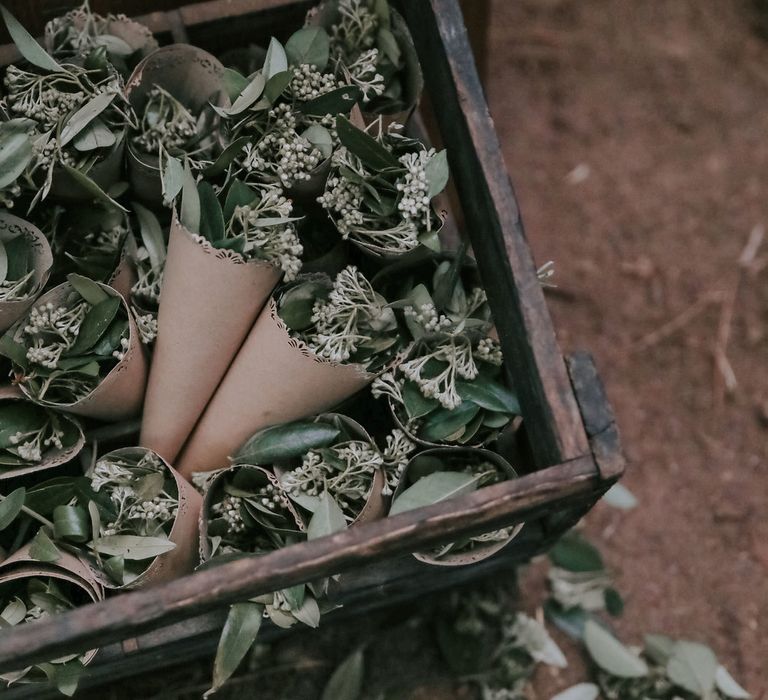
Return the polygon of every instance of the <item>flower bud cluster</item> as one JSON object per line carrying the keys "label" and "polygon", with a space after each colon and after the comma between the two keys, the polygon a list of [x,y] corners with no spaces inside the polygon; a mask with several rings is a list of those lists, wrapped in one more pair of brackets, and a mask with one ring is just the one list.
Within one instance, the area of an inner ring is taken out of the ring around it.
{"label": "flower bud cluster", "polygon": [[302,64],[292,69],[292,77],[289,86],[292,95],[299,101],[304,102],[317,98],[340,87],[339,83],[332,74],[320,72],[315,65],[306,64]]}
{"label": "flower bud cluster", "polygon": [[429,194],[429,183],[426,171],[427,164],[431,157],[435,155],[435,148],[402,155],[399,160],[404,167],[406,172],[396,183],[396,188],[401,195],[398,205],[399,210],[406,221],[412,221],[425,230],[431,230],[432,218],[431,200]]}
{"label": "flower bud cluster", "polygon": [[70,308],[63,306],[56,307],[50,302],[33,307],[29,314],[27,322],[22,331],[27,344],[26,356],[30,363],[37,364],[49,369],[55,369],[63,352],[74,345],[86,313],[90,306],[86,301],[80,301]]}
{"label": "flower bud cluster", "polygon": [[183,104],[167,91],[158,86],[153,86],[150,91],[138,131],[132,138],[133,144],[139,149],[148,154],[157,154],[161,149],[173,153],[184,150],[187,143],[197,135],[197,119]]}
{"label": "flower bud cluster", "polygon": [[49,450],[63,450],[63,442],[64,432],[60,427],[58,422],[47,417],[39,428],[25,432],[18,431],[9,438],[11,447],[5,448],[27,462],[39,463]]}

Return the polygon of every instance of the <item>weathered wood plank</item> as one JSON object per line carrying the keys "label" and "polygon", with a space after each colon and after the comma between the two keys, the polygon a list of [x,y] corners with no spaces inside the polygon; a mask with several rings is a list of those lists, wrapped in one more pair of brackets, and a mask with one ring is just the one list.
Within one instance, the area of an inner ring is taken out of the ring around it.
{"label": "weathered wood plank", "polygon": [[590,494],[596,486],[596,468],[591,458],[585,457],[425,508],[355,527],[331,536],[288,547],[261,557],[245,558],[207,569],[152,589],[130,593],[66,613],[46,621],[0,633],[0,672],[17,669],[32,663],[101,646],[257,595],[336,573],[340,573],[371,562],[421,549],[451,538],[485,531],[531,518],[566,501]]}
{"label": "weathered wood plank", "polygon": [[589,448],[577,406],[528,246],[516,200],[506,169],[475,66],[457,0],[425,0],[401,4],[418,49],[435,114],[448,150],[452,174],[464,205],[467,231],[473,246],[497,326],[503,350],[518,392],[535,456],[539,466],[558,463],[587,453]]}

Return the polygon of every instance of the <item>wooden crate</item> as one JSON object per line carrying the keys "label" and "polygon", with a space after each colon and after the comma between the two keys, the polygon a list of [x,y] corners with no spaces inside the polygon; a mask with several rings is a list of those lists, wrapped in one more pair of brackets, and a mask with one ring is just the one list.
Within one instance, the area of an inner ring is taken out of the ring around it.
{"label": "wooden crate", "polygon": [[[345,606],[328,618],[353,615],[495,572],[512,572],[515,566],[546,550],[580,519],[622,473],[624,465],[614,418],[589,354],[581,353],[562,358],[525,235],[517,204],[474,63],[457,0],[407,0],[399,4],[417,45],[441,143],[447,145],[453,181],[463,206],[463,218],[494,315],[505,359],[520,400],[524,421],[521,449],[531,457],[521,477],[439,504],[370,523],[259,557],[246,558],[202,571],[156,588],[124,594],[43,622],[0,633],[0,672],[65,654],[101,646],[101,652],[87,670],[82,685],[95,685],[212,653],[229,603],[327,575],[343,573],[331,597]],[[211,0],[138,17],[164,42],[188,41],[215,53],[236,46],[265,42],[271,34],[284,38],[296,28],[313,2],[282,0]],[[496,556],[468,567],[438,568],[417,562],[409,553],[460,535],[473,534],[525,521],[523,532]],[[44,697],[39,688],[22,687],[3,693],[7,698]],[[130,12],[131,6],[146,7],[146,2],[109,3],[109,9]],[[14,47],[0,47],[0,62],[14,60]],[[272,628],[265,630],[265,639],[277,631]]]}

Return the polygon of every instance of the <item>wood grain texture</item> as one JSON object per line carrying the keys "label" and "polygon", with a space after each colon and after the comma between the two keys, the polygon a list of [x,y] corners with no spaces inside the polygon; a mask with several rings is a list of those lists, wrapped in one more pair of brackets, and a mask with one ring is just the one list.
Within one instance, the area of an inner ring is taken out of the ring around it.
{"label": "wood grain texture", "polygon": [[463,202],[467,233],[472,243],[499,333],[502,348],[518,393],[537,464],[541,466],[562,462],[588,453],[589,447],[565,366],[555,338],[551,321],[524,232],[522,221],[477,73],[457,0],[423,0],[401,4],[418,49],[437,120],[449,155],[451,173]]}
{"label": "wood grain texture", "polygon": [[46,621],[0,633],[0,672],[18,669],[36,662],[97,647],[261,594],[350,569],[392,556],[422,549],[445,540],[489,530],[525,520],[566,501],[590,494],[596,486],[596,469],[591,458],[582,458],[428,507],[354,527],[331,536],[288,547],[260,557],[244,558],[207,569],[155,588],[124,594],[100,603],[71,611]]}

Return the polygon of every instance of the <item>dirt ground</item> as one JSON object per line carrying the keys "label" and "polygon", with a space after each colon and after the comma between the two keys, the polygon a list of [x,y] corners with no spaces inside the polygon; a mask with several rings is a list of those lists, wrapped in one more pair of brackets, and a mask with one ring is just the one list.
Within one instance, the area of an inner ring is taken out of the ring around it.
{"label": "dirt ground", "polygon": [[[756,30],[756,9],[746,2],[595,0],[495,1],[487,91],[506,160],[518,193],[536,261],[556,260],[560,293],[549,298],[563,349],[589,348],[595,355],[617,413],[630,466],[624,483],[639,497],[640,507],[625,515],[600,506],[588,519],[587,529],[618,573],[618,587],[627,597],[626,614],[617,626],[626,641],[639,642],[644,631],[662,631],[707,642],[756,697],[768,696],[768,528],[766,310],[766,244],[747,267],[738,263],[752,229],[767,222],[765,179],[768,157],[768,45]],[[717,347],[724,348],[738,384],[729,396],[713,360]]]}
{"label": "dirt ground", "polygon": [[[602,550],[628,603],[616,627],[625,642],[638,643],[645,632],[663,632],[706,642],[755,698],[768,698],[768,475],[768,377],[766,324],[768,303],[768,240],[747,265],[738,264],[751,231],[768,217],[765,181],[768,151],[768,45],[757,29],[757,9],[747,1],[696,0],[495,0],[490,35],[488,97],[537,262],[556,261],[558,290],[548,298],[564,351],[585,347],[594,353],[616,410],[630,466],[625,481],[641,505],[627,514],[600,505],[588,516],[586,531]],[[393,697],[411,700],[474,698],[470,687],[450,681],[427,630],[406,621],[410,609],[363,627],[389,626],[372,644],[371,693],[395,674],[402,684]],[[250,696],[256,686],[260,698],[313,698],[360,628],[356,625],[296,636],[273,651],[289,671],[247,676],[231,689],[230,697]],[[568,648],[575,667],[563,675],[538,674],[535,696],[542,699],[584,677],[575,648]],[[531,612],[541,600],[541,580],[535,569],[523,577],[522,607]],[[718,350],[737,382],[729,392],[713,360]],[[160,687],[142,697],[177,697]]]}

